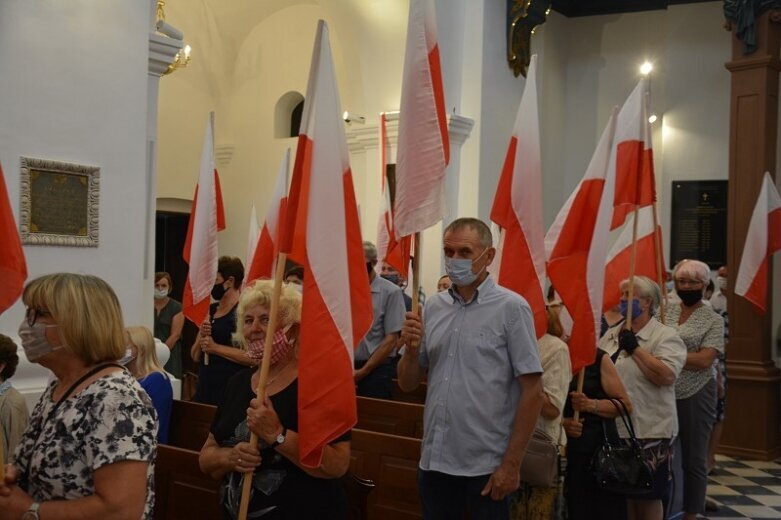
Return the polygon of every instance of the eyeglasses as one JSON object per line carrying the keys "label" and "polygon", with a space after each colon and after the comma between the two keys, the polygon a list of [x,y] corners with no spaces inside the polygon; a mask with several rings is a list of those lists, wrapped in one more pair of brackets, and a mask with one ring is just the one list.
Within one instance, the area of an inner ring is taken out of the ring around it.
{"label": "eyeglasses", "polygon": [[32,327],[36,322],[38,318],[42,317],[46,318],[51,317],[51,313],[47,310],[32,308],[27,308],[25,315],[27,324]]}

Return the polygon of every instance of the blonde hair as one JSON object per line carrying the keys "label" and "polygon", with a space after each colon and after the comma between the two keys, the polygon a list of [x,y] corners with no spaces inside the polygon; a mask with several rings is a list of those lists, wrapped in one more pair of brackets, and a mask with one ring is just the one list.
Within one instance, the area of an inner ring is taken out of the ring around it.
{"label": "blonde hair", "polygon": [[135,360],[136,372],[135,376],[140,379],[148,375],[153,372],[165,372],[156,354],[156,347],[154,338],[151,331],[147,327],[141,326],[133,326],[125,329],[125,338],[128,344],[135,346],[137,351]]}
{"label": "blonde hair", "polygon": [[[661,301],[661,291],[659,287],[654,281],[647,277],[643,276],[635,276],[633,279],[634,297],[641,298],[647,298],[651,300],[651,305],[648,313],[653,316]],[[630,280],[629,279],[625,279],[620,282],[619,287],[622,292],[628,288]]]}
{"label": "blonde hair", "polygon": [[[237,314],[237,329],[233,336],[233,341],[246,350],[247,346],[246,340],[243,334],[243,320],[245,312],[251,307],[260,306],[270,310],[274,283],[272,280],[256,280],[242,291],[238,305]],[[296,290],[284,284],[281,288],[278,319],[280,328],[300,323],[301,317],[301,294]]]}
{"label": "blonde hair", "polygon": [[56,273],[43,276],[30,281],[25,287],[22,298],[24,305],[30,308],[48,311],[57,325],[66,348],[72,352],[88,365],[104,362],[114,362],[125,354],[124,328],[121,308],[115,292],[105,281],[96,276],[71,273]]}

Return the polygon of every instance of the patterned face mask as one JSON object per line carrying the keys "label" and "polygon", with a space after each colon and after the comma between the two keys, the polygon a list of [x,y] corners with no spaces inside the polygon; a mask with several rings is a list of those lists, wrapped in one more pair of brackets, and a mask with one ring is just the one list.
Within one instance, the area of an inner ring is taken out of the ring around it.
{"label": "patterned face mask", "polygon": [[[275,365],[288,354],[292,346],[292,342],[287,338],[286,334],[292,326],[289,325],[283,329],[278,329],[273,337],[271,349],[271,357],[270,362],[271,366]],[[264,349],[265,339],[250,342],[248,346],[248,356],[254,361],[259,364],[261,363],[264,355]]]}

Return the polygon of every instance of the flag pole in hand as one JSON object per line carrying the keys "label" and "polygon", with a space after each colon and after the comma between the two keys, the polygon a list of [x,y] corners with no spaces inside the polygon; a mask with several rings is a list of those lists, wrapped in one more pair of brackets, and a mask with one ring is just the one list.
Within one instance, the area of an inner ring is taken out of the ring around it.
{"label": "flag pole in hand", "polygon": [[[259,373],[258,384],[256,390],[257,397],[261,402],[265,402],[268,376],[269,371],[273,338],[278,326],[279,304],[287,255],[281,252],[277,259],[277,266],[275,272],[271,303],[269,311],[269,324],[266,331],[262,361],[258,369]],[[244,473],[238,520],[247,520],[249,500],[254,471]],[[250,447],[257,450],[258,442],[258,436],[252,431],[250,438]]]}

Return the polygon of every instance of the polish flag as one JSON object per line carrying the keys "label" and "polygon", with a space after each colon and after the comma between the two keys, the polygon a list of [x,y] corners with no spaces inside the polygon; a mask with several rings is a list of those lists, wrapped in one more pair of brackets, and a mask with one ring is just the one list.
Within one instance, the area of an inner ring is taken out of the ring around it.
{"label": "polish flag", "polygon": [[610,167],[615,169],[616,186],[615,197],[615,205],[611,229],[619,228],[636,206],[642,207],[652,205],[656,198],[650,125],[648,121],[648,107],[647,80],[643,77],[634,89],[619,112],[616,126],[615,145]]}
{"label": "polish flag", "polygon": [[745,298],[754,305],[757,311],[763,315],[766,311],[766,300],[768,291],[767,266],[769,257],[781,249],[781,197],[770,175],[767,171],[764,177],[762,186],[750,222],[734,290],[736,294]]}
{"label": "polish flag", "polygon": [[367,274],[340,104],[326,24],[321,19],[318,24],[288,204],[288,216],[279,248],[304,267],[306,275],[304,280],[299,359],[299,392],[298,399],[300,460],[307,468],[320,465],[323,447],[352,428],[357,420],[355,385],[353,377],[353,350],[372,324],[372,303]]}
{"label": "polish flag", "polygon": [[533,55],[530,60],[525,89],[518,110],[512,137],[510,141],[491,212],[491,220],[502,228],[501,245],[497,279],[499,284],[523,296],[529,304],[534,314],[536,334],[538,338],[545,334],[547,329],[547,318],[544,294],[545,274],[545,255],[544,242],[545,236],[543,220],[539,125],[536,80],[536,68],[537,56]]}
{"label": "polish flag", "polygon": [[[381,210],[378,223],[377,242],[378,258],[394,267],[404,278],[408,278],[408,270],[411,246],[411,236],[404,237],[397,240],[393,229],[393,217],[390,188],[388,184],[387,171],[387,153],[389,145],[387,136],[386,113],[380,113],[380,141],[381,145],[380,157],[381,179],[382,191]],[[377,270],[381,269],[381,264],[377,264]]]}
{"label": "polish flag", "polygon": [[398,143],[394,216],[395,236],[400,237],[407,236],[423,230],[439,222],[446,214],[445,195],[445,173],[449,158],[449,143],[438,45],[437,44],[434,0],[410,0],[410,7],[402,86]]}
{"label": "polish flag", "polygon": [[255,253],[248,265],[247,284],[257,279],[273,279],[277,256],[279,252],[279,238],[284,225],[287,206],[287,188],[290,157],[289,147],[286,151],[279,169],[278,175],[264,224],[256,243]]}
{"label": "polish flag", "polygon": [[605,271],[608,248],[608,239],[613,211],[615,184],[614,169],[610,168],[611,150],[616,129],[617,107],[613,112],[582,180],[560,211],[545,238],[548,276],[574,321],[569,346],[573,374],[594,362],[601,321]]}
{"label": "polish flag", "polygon": [[[248,272],[256,251],[260,234],[260,229],[258,225],[256,209],[254,203],[251,208],[250,221],[249,219],[247,250],[244,266],[247,266]],[[245,279],[244,284],[245,286],[248,282],[249,275]]]}
{"label": "polish flag", "polygon": [[16,225],[1,166],[0,167],[0,237],[2,237],[2,246],[0,250],[0,292],[0,314],[12,306],[22,293],[24,283],[28,276],[24,254]]}
{"label": "polish flag", "polygon": [[184,260],[190,265],[184,289],[183,304],[183,313],[193,324],[200,325],[208,314],[211,291],[215,282],[219,255],[217,233],[225,228],[225,218],[218,173],[215,166],[214,145],[214,113],[212,112],[207,123],[202,152],[198,184],[195,191],[183,254]]}
{"label": "polish flag", "polygon": [[[608,253],[605,273],[603,310],[607,310],[619,304],[620,296],[619,282],[629,278],[631,261],[634,212],[631,212],[624,228]],[[638,212],[637,246],[635,264],[635,275],[648,277],[658,284],[660,279],[658,251],[662,252],[662,234],[661,227],[657,226],[656,235],[654,231],[653,208],[650,206],[641,208]],[[658,245],[658,249],[654,247],[654,240],[655,236]],[[665,269],[662,258],[663,269]]]}

